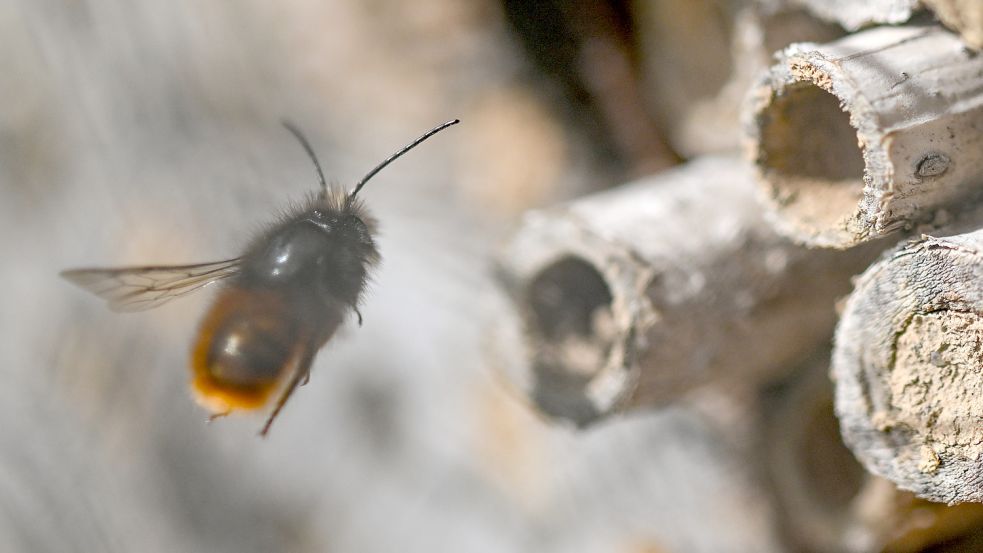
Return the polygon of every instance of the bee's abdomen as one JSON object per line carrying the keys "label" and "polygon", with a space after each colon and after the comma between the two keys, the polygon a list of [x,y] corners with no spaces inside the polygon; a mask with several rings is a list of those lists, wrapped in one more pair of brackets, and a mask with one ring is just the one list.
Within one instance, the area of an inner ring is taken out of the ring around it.
{"label": "bee's abdomen", "polygon": [[272,291],[231,287],[222,291],[203,320],[192,355],[193,388],[200,403],[217,414],[237,409],[256,409],[265,404],[283,376],[296,362],[306,343],[282,296]]}

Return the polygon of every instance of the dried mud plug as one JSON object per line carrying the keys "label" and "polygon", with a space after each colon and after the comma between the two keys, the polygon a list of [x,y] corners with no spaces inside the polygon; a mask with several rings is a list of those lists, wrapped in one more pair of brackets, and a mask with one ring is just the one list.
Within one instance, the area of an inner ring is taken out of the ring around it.
{"label": "dried mud plug", "polygon": [[845,441],[866,468],[927,499],[950,503],[983,501],[983,285],[983,230],[944,237],[923,236],[886,255],[860,277],[846,305],[837,332],[832,366],[836,387],[836,408]]}

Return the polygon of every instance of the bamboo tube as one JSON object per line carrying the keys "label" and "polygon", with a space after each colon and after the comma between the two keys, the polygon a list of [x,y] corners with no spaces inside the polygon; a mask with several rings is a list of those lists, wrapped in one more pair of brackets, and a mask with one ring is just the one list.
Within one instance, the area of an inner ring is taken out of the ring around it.
{"label": "bamboo tube", "polygon": [[970,46],[976,49],[983,49],[983,4],[977,0],[922,0],[925,5],[936,14],[943,24],[959,33],[965,42]]}
{"label": "bamboo tube", "polygon": [[848,252],[807,250],[779,237],[763,219],[756,201],[752,172],[747,165],[731,158],[706,158],[669,172],[550,210],[530,213],[499,259],[501,279],[512,298],[524,336],[523,354],[516,356],[519,367],[507,371],[544,412],[585,424],[613,410],[664,404],[704,382],[733,379],[744,384],[776,375],[831,334],[834,322],[833,300],[849,290],[849,277],[868,264],[872,255],[869,248]]}
{"label": "bamboo tube", "polygon": [[[951,503],[983,500],[983,314],[983,229],[959,234],[965,228],[954,227],[949,231],[907,242],[886,255],[860,277],[846,305],[837,330],[832,372],[836,381],[836,408],[847,444],[868,469],[925,498]],[[983,209],[967,219],[983,222]]]}
{"label": "bamboo tube", "polygon": [[908,21],[918,8],[918,0],[789,0],[789,3],[802,6],[818,17],[839,24],[845,29],[855,31],[864,27],[881,24],[899,24]]}
{"label": "bamboo tube", "polygon": [[931,219],[935,210],[977,194],[983,177],[983,77],[983,58],[967,51],[957,37],[940,27],[875,28],[826,45],[800,44],[789,47],[751,94],[747,110],[751,152],[770,203],[778,215],[777,226],[782,233],[810,245],[843,248]]}

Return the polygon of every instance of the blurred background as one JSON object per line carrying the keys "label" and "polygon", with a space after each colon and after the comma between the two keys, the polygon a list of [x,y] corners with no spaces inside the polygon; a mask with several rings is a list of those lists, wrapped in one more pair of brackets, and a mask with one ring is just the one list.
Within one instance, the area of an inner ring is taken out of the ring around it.
{"label": "blurred background", "polygon": [[[494,282],[491,258],[522,212],[620,184],[701,154],[739,149],[737,109],[746,84],[774,50],[793,40],[829,40],[843,31],[799,13],[722,1],[702,1],[322,0],[257,1],[3,0],[0,4],[0,283],[5,296],[0,325],[0,551],[426,551],[635,552],[825,550],[792,537],[781,505],[752,461],[746,400],[707,391],[701,402],[612,420],[585,431],[539,417],[502,375],[497,334],[505,303]],[[435,124],[458,116],[462,121],[377,175],[362,196],[381,222],[382,265],[368,292],[362,329],[350,324],[317,356],[310,383],[295,395],[265,441],[256,437],[263,416],[235,416],[209,424],[186,390],[189,345],[212,292],[206,291],[148,312],[120,315],[57,277],[67,267],[203,262],[235,256],[254,232],[317,185],[309,159],[278,122],[287,117],[307,132],[329,178],[348,187],[384,157]],[[830,509],[852,502],[860,469],[839,445],[830,479],[848,488]],[[838,445],[829,402],[817,406],[817,429]]]}

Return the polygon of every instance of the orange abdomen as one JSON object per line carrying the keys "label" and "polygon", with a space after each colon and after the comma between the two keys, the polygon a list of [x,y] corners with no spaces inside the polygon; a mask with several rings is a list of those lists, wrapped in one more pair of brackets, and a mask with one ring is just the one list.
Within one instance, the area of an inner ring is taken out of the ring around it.
{"label": "orange abdomen", "polygon": [[245,288],[232,286],[222,290],[202,321],[192,352],[192,388],[199,403],[213,413],[222,414],[238,409],[256,409],[264,406],[287,374],[294,368],[307,347],[305,333],[289,308],[283,296],[275,291]]}

